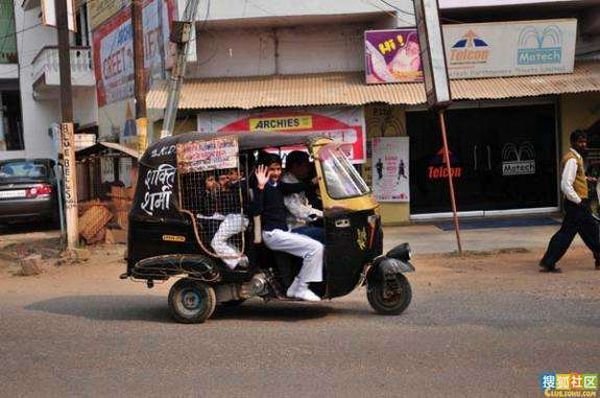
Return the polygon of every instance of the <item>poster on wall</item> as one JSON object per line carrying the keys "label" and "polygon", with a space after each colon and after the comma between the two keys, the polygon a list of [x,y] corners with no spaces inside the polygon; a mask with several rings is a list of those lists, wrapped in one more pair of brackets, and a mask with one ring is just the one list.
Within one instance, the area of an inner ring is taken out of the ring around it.
{"label": "poster on wall", "polygon": [[409,82],[422,81],[423,77],[422,67],[420,57],[418,38],[416,29],[391,29],[389,30],[381,30],[367,31],[364,33],[365,51],[365,66],[366,80],[367,84]]}
{"label": "poster on wall", "polygon": [[[133,32],[131,21],[131,8],[124,8],[103,24],[93,31],[94,67],[96,78],[98,105],[100,107],[134,96]],[[144,48],[144,64],[148,78],[147,85],[150,86],[153,80],[165,78],[165,69],[172,67],[172,59],[168,55],[169,23],[172,19],[174,9],[172,0],[165,2],[161,0],[149,0],[144,3],[143,14]]]}
{"label": "poster on wall", "polygon": [[345,108],[311,108],[286,110],[252,111],[226,111],[200,112],[197,117],[198,131],[202,133],[220,132],[229,133],[250,133],[260,131],[267,131],[287,133],[312,133],[329,137],[339,142],[349,144],[344,147],[353,163],[364,163],[366,159],[366,141],[364,111],[362,107],[349,107]]}
{"label": "poster on wall", "polygon": [[372,188],[376,199],[381,202],[409,202],[409,137],[378,137],[372,139],[371,143],[372,151]]}

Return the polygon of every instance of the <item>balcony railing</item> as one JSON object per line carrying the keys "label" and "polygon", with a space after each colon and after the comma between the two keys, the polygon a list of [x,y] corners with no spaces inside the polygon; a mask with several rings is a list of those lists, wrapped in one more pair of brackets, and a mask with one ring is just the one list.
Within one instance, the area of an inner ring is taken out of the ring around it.
{"label": "balcony railing", "polygon": [[[48,46],[41,49],[32,62],[32,73],[33,83],[37,88],[60,86],[60,74],[58,46]],[[90,47],[71,47],[70,53],[71,73],[71,82],[74,87],[78,86],[83,87],[95,86],[95,77],[93,71],[93,66],[92,55]]]}

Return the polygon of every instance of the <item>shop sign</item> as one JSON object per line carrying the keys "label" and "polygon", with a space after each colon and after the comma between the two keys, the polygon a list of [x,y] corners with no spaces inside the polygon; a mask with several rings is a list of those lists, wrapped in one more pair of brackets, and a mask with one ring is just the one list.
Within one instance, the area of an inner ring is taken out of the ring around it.
{"label": "shop sign", "polygon": [[90,27],[92,31],[98,26],[124,8],[130,6],[130,0],[90,0],[89,5],[90,23]]}
{"label": "shop sign", "polygon": [[202,133],[221,132],[238,133],[250,133],[258,131],[287,132],[291,133],[302,132],[329,137],[335,140],[350,145],[344,146],[353,163],[364,163],[366,159],[366,142],[364,112],[362,107],[350,107],[346,108],[308,108],[288,110],[248,111],[226,111],[200,112],[197,117],[198,131]]}
{"label": "shop sign", "polygon": [[502,152],[502,176],[528,175],[535,174],[536,170],[535,165],[535,150],[533,146],[530,142],[523,142],[518,146],[513,143],[508,143],[504,145]]}
{"label": "shop sign", "polygon": [[543,74],[572,73],[574,64],[577,19],[557,19],[532,21],[444,25],[443,29],[449,74],[452,79]]}
{"label": "shop sign", "polygon": [[391,29],[389,30],[379,30],[367,31],[364,33],[365,51],[365,62],[366,80],[367,84],[407,82],[422,81],[423,77],[417,33],[416,29]]}
{"label": "shop sign", "polygon": [[[133,34],[130,8],[124,8],[108,21],[93,32],[94,66],[96,77],[98,103],[99,107],[134,96]],[[168,50],[169,22],[172,18],[173,13],[172,0],[165,4],[162,0],[149,0],[144,3],[143,14],[144,50],[144,65],[146,69],[146,74],[150,80],[146,83],[150,85],[152,80],[164,78],[164,72],[170,57],[165,56]]]}
{"label": "shop sign", "polygon": [[[444,148],[442,147],[431,160],[429,165],[427,169],[427,177],[429,180],[433,180],[448,179],[448,169],[445,162],[444,157]],[[450,173],[452,178],[461,178],[463,174],[463,167],[457,165],[458,161],[455,155],[450,150],[448,154],[449,156],[451,165],[450,169]]]}
{"label": "shop sign", "polygon": [[409,137],[378,137],[373,139],[371,143],[372,151],[372,168],[373,172],[372,181],[372,187],[375,198],[379,201],[384,202],[409,202],[410,198],[409,191]]}

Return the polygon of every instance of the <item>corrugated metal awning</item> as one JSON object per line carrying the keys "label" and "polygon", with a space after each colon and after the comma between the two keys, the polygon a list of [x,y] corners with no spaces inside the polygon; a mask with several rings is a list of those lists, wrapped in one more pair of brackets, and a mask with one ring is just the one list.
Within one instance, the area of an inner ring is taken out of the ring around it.
{"label": "corrugated metal awning", "polygon": [[[333,73],[298,75],[281,75],[252,77],[187,80],[182,87],[179,109],[260,108],[298,106],[341,105],[360,105],[379,102],[400,105],[418,105],[426,102],[423,83],[411,83],[380,85],[365,85],[363,72],[339,72]],[[572,74],[507,77],[454,80],[450,81],[453,100],[505,99],[509,98],[600,91],[600,62],[582,62],[577,64]],[[149,108],[160,109],[165,107],[167,97],[166,82],[162,81],[156,83],[148,93],[147,102]]]}

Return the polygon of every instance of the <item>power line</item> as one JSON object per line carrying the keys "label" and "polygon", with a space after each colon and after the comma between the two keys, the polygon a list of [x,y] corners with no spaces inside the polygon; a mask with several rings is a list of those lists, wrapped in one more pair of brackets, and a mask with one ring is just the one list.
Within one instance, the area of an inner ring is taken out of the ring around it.
{"label": "power line", "polygon": [[406,15],[412,16],[416,15],[412,12],[410,12],[402,9],[396,6],[385,0],[378,0],[385,4],[397,11],[398,11]]}

